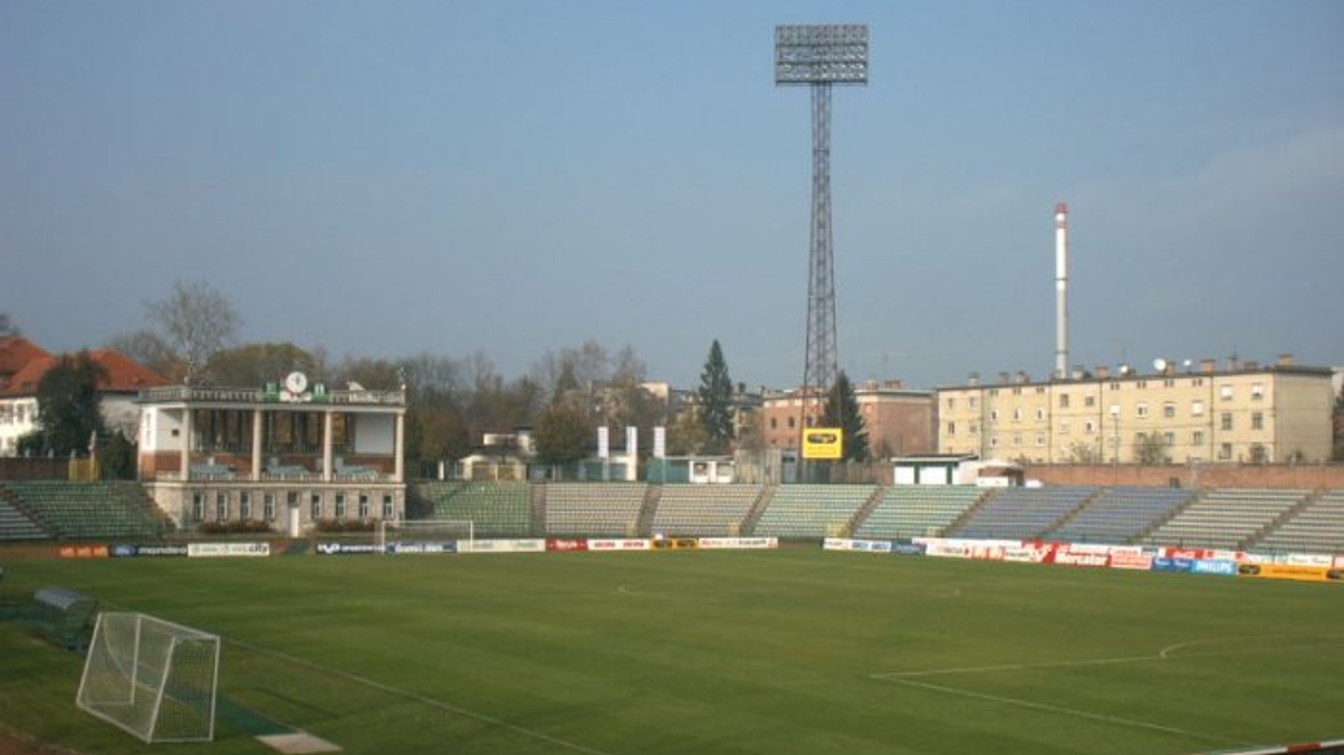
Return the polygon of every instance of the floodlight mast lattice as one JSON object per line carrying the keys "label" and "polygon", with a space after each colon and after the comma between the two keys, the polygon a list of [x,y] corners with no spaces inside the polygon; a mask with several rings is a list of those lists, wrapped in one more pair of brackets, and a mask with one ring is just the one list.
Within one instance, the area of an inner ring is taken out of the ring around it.
{"label": "floodlight mast lattice", "polygon": [[801,436],[808,427],[808,397],[823,398],[834,384],[838,373],[838,359],[830,182],[830,137],[831,85],[836,84],[866,84],[868,76],[868,26],[852,25],[781,25],[775,29],[775,81],[777,85],[808,84],[811,90],[813,171],[806,346],[799,450],[803,447]]}

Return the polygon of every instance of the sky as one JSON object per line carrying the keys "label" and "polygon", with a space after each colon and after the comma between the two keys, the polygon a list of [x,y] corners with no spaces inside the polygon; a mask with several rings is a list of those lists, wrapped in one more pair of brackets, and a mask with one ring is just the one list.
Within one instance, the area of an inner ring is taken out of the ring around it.
{"label": "sky", "polygon": [[145,303],[165,299],[177,281],[208,281],[240,312],[239,342],[290,342],[337,357],[487,356],[506,379],[524,376],[541,357],[593,340],[613,351],[630,345],[654,378],[692,389],[717,338],[735,382],[777,388],[797,386],[804,369],[811,187],[811,118],[808,89],[773,84],[773,31],[776,24],[861,23],[870,26],[869,85],[833,89],[831,169],[839,365],[853,380],[898,379],[917,389],[964,383],[970,373],[1049,375],[1055,359],[1054,203],[1070,204],[1070,361],[1086,367],[1236,356],[1266,362],[1290,352],[1300,365],[1344,365],[1339,309],[1344,258],[1344,3],[1333,0],[834,2],[691,2],[306,0],[10,0],[0,4],[0,311],[51,352],[93,347],[148,325]]}

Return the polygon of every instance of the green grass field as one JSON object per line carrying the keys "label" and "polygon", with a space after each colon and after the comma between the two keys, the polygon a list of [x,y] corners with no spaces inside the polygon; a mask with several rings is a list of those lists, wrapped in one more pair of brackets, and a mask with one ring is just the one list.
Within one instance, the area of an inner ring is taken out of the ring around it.
{"label": "green grass field", "polygon": [[[109,608],[139,610],[218,633],[224,638],[221,690],[225,700],[215,744],[155,745],[155,753],[272,753],[249,734],[262,719],[309,731],[353,753],[1115,753],[1195,753],[1344,736],[1344,590],[1331,585],[824,552],[814,547],[774,551],[459,556],[325,557],[219,560],[8,561],[0,597],[13,600],[52,584],[88,592]],[[86,753],[139,753],[142,743],[73,707],[82,659],[0,622],[0,723]]]}

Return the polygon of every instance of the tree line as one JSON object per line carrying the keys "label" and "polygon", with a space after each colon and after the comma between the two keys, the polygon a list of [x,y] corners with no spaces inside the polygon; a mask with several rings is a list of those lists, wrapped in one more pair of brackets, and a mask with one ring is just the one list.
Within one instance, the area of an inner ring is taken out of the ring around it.
{"label": "tree line", "polygon": [[[144,303],[145,327],[110,339],[106,347],[129,356],[170,381],[192,385],[257,386],[282,380],[288,372],[303,371],[311,380],[335,387],[356,384],[368,390],[405,390],[407,402],[406,460],[426,474],[440,462],[464,458],[486,433],[509,434],[522,427],[531,427],[539,463],[566,465],[590,456],[598,426],[666,427],[668,454],[725,454],[742,445],[760,446],[760,422],[739,428],[735,387],[721,344],[713,339],[696,389],[681,402],[649,390],[646,366],[630,345],[613,351],[593,341],[544,353],[524,376],[507,380],[484,352],[457,358],[424,352],[397,360],[346,355],[335,360],[322,348],[307,349],[290,342],[238,344],[236,336],[243,320],[227,297],[205,281],[178,281],[164,299]],[[133,442],[104,427],[96,409],[100,368],[85,353],[64,356],[38,387],[38,430],[19,447],[25,455],[82,455],[93,439],[103,439],[103,451],[127,458],[121,474],[133,473]],[[827,401],[823,423],[846,429],[845,459],[862,461],[868,457],[867,441],[850,382],[842,372]],[[20,331],[7,314],[0,314],[0,335],[17,335]],[[641,433],[643,455],[650,451],[652,432]]]}

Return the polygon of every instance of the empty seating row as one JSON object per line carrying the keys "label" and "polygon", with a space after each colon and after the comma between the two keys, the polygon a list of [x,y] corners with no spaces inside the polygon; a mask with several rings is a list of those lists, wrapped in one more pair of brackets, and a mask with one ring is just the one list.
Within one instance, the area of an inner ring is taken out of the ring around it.
{"label": "empty seating row", "polygon": [[1154,544],[1233,549],[1240,548],[1254,536],[1288,511],[1305,500],[1307,491],[1251,491],[1235,489],[1209,491],[1199,497],[1150,534],[1146,539]]}
{"label": "empty seating row", "polygon": [[1159,523],[1164,521],[1194,498],[1194,492],[1178,488],[1147,488],[1122,487],[1103,490],[1089,503],[1063,524],[1047,533],[1046,537],[1053,540],[1118,544],[1130,543]]}
{"label": "empty seating row", "polygon": [[546,533],[558,535],[632,536],[637,534],[639,517],[648,488],[646,483],[553,483],[546,487]]}
{"label": "empty seating row", "polygon": [[901,486],[884,489],[881,500],[855,529],[855,538],[885,538],[906,539],[925,536],[941,536],[947,528],[973,506],[985,492],[980,487],[960,486]]}
{"label": "empty seating row", "polygon": [[663,486],[651,527],[655,533],[692,536],[735,536],[740,534],[742,527],[752,508],[762,493],[762,485],[671,485]]}
{"label": "empty seating row", "polygon": [[1286,551],[1303,553],[1336,554],[1344,553],[1344,490],[1328,491],[1309,503],[1253,545],[1258,550]]}
{"label": "empty seating row", "polygon": [[1040,537],[1065,517],[1077,509],[1099,491],[1094,487],[1056,487],[1052,488],[1007,488],[996,491],[970,512],[967,518],[950,533],[957,537],[988,539],[1032,539]]}
{"label": "empty seating row", "polygon": [[877,487],[870,485],[789,485],[777,488],[753,530],[755,535],[788,538],[819,538],[838,535],[845,531],[857,512],[876,493]]}
{"label": "empty seating row", "polygon": [[18,541],[46,539],[50,537],[43,529],[2,497],[0,497],[0,541]]}
{"label": "empty seating row", "polygon": [[433,483],[420,486],[419,493],[434,502],[434,519],[472,520],[476,537],[529,535],[531,528],[531,486],[527,483],[510,483]]}
{"label": "empty seating row", "polygon": [[13,502],[21,504],[38,518],[47,532],[57,538],[152,537],[161,533],[161,525],[142,489],[133,483],[78,483],[54,481],[7,482],[6,492]]}

